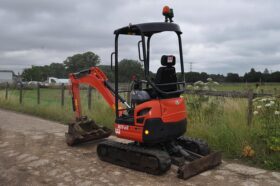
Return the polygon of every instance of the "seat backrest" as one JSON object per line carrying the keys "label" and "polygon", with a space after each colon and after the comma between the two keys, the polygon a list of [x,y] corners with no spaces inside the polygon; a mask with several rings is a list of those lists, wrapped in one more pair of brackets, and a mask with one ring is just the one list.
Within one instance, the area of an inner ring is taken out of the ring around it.
{"label": "seat backrest", "polygon": [[[161,59],[161,63],[163,67],[160,67],[157,72],[156,74],[155,81],[156,84],[160,84],[173,83],[177,82],[177,78],[175,69],[173,66],[175,65],[176,61],[176,60],[175,56],[169,55],[163,55]],[[175,84],[173,85],[161,86],[157,86],[163,91],[169,92],[172,91],[176,91],[177,89],[177,85]]]}

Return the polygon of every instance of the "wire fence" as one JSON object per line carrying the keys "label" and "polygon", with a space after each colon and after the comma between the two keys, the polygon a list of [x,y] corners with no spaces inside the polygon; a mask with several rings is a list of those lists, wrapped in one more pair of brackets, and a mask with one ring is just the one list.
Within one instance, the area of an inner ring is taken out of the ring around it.
{"label": "wire fence", "polygon": [[[0,86],[2,94],[1,97],[8,101],[11,98],[18,99],[19,104],[23,104],[27,102],[31,102],[38,105],[43,104],[46,106],[53,104],[60,105],[61,107],[70,106],[72,98],[70,93],[69,93],[67,85],[63,84],[58,86],[48,87],[43,87],[39,84],[31,86],[26,86],[21,83],[15,86],[8,83],[2,83]],[[221,97],[236,98],[240,98],[247,99],[247,125],[251,125],[253,117],[253,98],[260,97],[278,95],[279,93],[277,88],[274,88],[273,94],[263,93],[265,92],[261,89],[260,93],[256,93],[251,89],[247,91],[224,91],[194,90],[190,90],[186,89],[185,92],[186,95],[207,96]],[[86,102],[88,110],[91,110],[94,101],[93,97],[94,97],[100,100],[101,96],[95,89],[85,86],[80,87],[82,96],[81,97],[85,98],[81,101],[84,103]],[[122,84],[120,87],[119,94],[129,102],[130,98],[130,88],[129,84]]]}

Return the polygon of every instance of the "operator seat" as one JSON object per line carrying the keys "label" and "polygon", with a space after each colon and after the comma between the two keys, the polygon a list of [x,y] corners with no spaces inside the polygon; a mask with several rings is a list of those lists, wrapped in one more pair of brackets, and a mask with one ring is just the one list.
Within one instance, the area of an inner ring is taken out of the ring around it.
{"label": "operator seat", "polygon": [[[176,73],[174,66],[176,62],[176,60],[175,56],[171,55],[163,55],[161,58],[161,63],[162,67],[159,68],[156,74],[155,81],[156,84],[159,84],[158,87],[161,90],[167,92],[176,91],[178,87],[177,88],[177,84],[171,85],[160,86],[160,84],[175,83],[177,82],[177,78]],[[178,94],[174,94],[176,95],[170,95],[172,96],[171,97],[178,96]],[[170,96],[166,96],[169,97],[170,97]]]}

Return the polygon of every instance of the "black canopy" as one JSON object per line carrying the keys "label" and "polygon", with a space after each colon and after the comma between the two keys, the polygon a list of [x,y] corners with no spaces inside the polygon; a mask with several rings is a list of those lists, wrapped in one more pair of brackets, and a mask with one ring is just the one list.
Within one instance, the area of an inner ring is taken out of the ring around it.
{"label": "black canopy", "polygon": [[142,32],[145,36],[150,36],[154,34],[155,33],[166,31],[173,31],[179,34],[181,34],[182,33],[180,29],[179,25],[178,25],[174,23],[159,22],[156,22],[152,23],[146,23],[140,24],[130,25],[126,27],[121,28],[114,31],[114,34],[134,35],[141,35]]}

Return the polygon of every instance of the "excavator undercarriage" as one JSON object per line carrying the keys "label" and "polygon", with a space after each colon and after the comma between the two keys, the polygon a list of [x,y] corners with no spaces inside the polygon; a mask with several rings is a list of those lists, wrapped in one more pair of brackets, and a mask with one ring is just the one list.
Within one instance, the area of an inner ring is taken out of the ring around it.
{"label": "excavator undercarriage", "polygon": [[[168,171],[173,164],[178,167],[177,174],[178,178],[187,179],[209,169],[213,168],[221,163],[221,152],[211,152],[206,142],[202,140],[189,138],[184,136],[181,136],[175,140],[157,144],[143,144],[136,142],[123,143],[108,139],[98,144],[97,151],[98,156],[101,160],[124,167],[155,175],[161,175]],[[87,142],[109,137],[112,133],[111,129],[97,125],[95,121],[87,119],[87,117],[83,117],[80,121],[69,124],[68,132],[66,134],[66,141],[69,146],[72,146]]]}
{"label": "excavator undercarriage", "polygon": [[156,145],[157,146],[146,146],[142,144],[134,143],[126,144],[110,140],[100,143],[97,148],[97,153],[100,159],[107,162],[132,169],[156,175],[160,175],[164,173],[169,170],[172,164],[173,164],[179,167],[177,173],[178,178],[187,179],[204,171],[214,167],[221,163],[221,152],[216,152],[210,153],[208,147],[205,143],[200,140],[196,140],[189,138],[181,137],[174,141]]}

